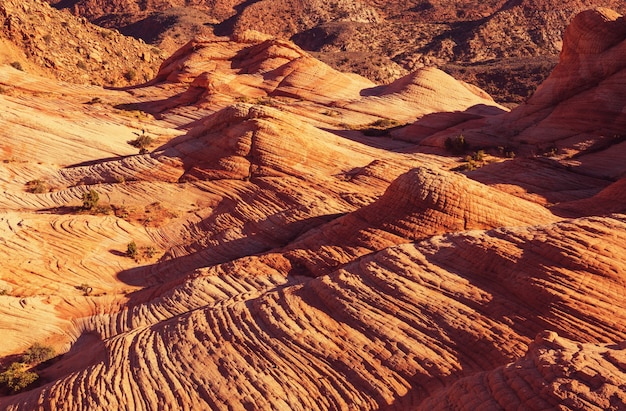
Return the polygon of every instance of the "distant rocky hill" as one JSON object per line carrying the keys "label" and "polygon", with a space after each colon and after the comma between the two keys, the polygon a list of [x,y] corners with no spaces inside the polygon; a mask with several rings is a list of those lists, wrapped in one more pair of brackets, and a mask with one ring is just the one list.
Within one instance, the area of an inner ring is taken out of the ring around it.
{"label": "distant rocky hill", "polygon": [[625,13],[626,7],[621,0],[507,0],[471,1],[421,0],[384,2],[372,0],[344,0],[331,2],[294,0],[244,2],[240,0],[198,1],[192,6],[183,1],[169,0],[141,3],[122,0],[97,1],[93,0],[49,0],[52,4],[103,26],[110,27],[173,51],[195,35],[212,33],[229,36],[252,28],[285,39],[291,39],[308,51],[316,52],[316,57],[343,71],[359,73],[379,83],[387,83],[420,67],[433,65],[444,69],[455,76],[484,88],[500,102],[513,105],[525,100],[556,64],[564,28],[575,14],[589,8],[602,5]]}
{"label": "distant rocky hill", "polygon": [[163,57],[162,51],[141,41],[121,35],[119,32],[95,26],[84,19],[75,17],[64,11],[58,11],[45,2],[37,0],[19,1],[8,0],[0,2],[0,63],[10,64],[19,69],[54,77],[74,83],[120,86],[145,82],[154,76]]}

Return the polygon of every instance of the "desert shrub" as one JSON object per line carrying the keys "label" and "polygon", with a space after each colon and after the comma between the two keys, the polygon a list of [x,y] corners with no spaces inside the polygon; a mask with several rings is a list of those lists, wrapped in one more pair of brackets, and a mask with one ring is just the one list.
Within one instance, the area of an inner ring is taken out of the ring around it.
{"label": "desert shrub", "polygon": [[483,150],[478,150],[477,152],[473,153],[472,158],[473,160],[478,161],[483,161],[485,157],[485,151]]}
{"label": "desert shrub", "polygon": [[157,251],[155,247],[153,246],[147,246],[144,250],[143,254],[145,255],[143,256],[149,259],[154,257],[155,254],[156,256]]}
{"label": "desert shrub", "polygon": [[43,345],[44,344],[36,343],[29,347],[26,351],[22,357],[22,362],[29,364],[37,364],[46,361],[51,358],[54,357],[55,353],[52,347]]}
{"label": "desert shrub", "polygon": [[47,186],[46,185],[42,180],[36,179],[30,181],[26,183],[27,189],[28,192],[33,193],[39,194],[44,193],[49,191]]}
{"label": "desert shrub", "polygon": [[469,147],[469,145],[462,134],[453,138],[451,137],[446,138],[444,143],[446,151],[451,152],[455,154],[461,154],[465,152]]}
{"label": "desert shrub", "polygon": [[22,65],[19,61],[15,61],[9,64],[16,69],[22,71],[24,71],[24,69]]}
{"label": "desert shrub", "polygon": [[135,80],[137,77],[137,73],[134,69],[130,69],[124,74],[124,78],[128,81],[131,82]]}
{"label": "desert shrub", "polygon": [[382,128],[386,128],[398,126],[398,122],[396,120],[388,119],[384,118],[386,119],[380,119],[373,122],[368,125],[371,127]]}
{"label": "desert shrub", "polygon": [[140,152],[146,151],[149,146],[154,142],[153,138],[143,132],[145,134],[143,134],[135,139],[127,142],[132,146],[140,149]]}
{"label": "desert shrub", "polygon": [[83,193],[82,199],[83,201],[83,209],[87,210],[91,210],[95,209],[99,201],[99,194],[93,189],[91,189],[87,192]]}
{"label": "desert shrub", "polygon": [[503,146],[499,146],[497,147],[498,153],[499,155],[508,158],[515,158],[515,152],[511,149]]}
{"label": "desert shrub", "polygon": [[367,125],[367,127],[363,129],[363,134],[367,136],[383,136],[388,135],[391,130],[400,126],[397,121],[390,119],[379,119]]}
{"label": "desert shrub", "polygon": [[27,364],[19,362],[15,362],[10,365],[6,371],[0,373],[0,383],[5,385],[14,392],[21,391],[30,385],[39,378],[38,374],[27,369]]}
{"label": "desert shrub", "polygon": [[278,105],[275,100],[271,97],[267,96],[269,97],[260,97],[256,99],[253,103],[259,105],[271,107],[277,107]]}
{"label": "desert shrub", "polygon": [[138,254],[138,249],[136,243],[133,241],[127,244],[127,246],[126,255],[131,258],[136,258]]}

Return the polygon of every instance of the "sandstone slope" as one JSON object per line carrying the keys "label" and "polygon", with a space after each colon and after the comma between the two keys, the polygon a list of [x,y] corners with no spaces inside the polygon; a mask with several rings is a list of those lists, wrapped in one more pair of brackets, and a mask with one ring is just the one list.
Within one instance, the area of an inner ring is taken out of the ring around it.
{"label": "sandstone slope", "polygon": [[[3,341],[1,371],[35,341],[53,346],[59,356],[34,368],[40,379],[21,393],[1,392],[2,409],[277,409],[407,409],[442,404],[456,409],[469,404],[468,389],[477,406],[518,405],[531,409],[608,407],[623,408],[625,318],[626,290],[626,217],[622,206],[606,207],[598,200],[620,202],[621,181],[565,167],[567,159],[530,157],[521,149],[515,158],[486,157],[483,168],[458,174],[460,155],[444,150],[444,140],[462,130],[471,144],[531,146],[516,140],[517,133],[497,134],[533,116],[524,106],[508,114],[482,91],[433,69],[419,70],[385,87],[330,68],[290,42],[247,31],[233,38],[201,38],[187,44],[165,62],[152,82],[128,90],[107,90],[92,86],[72,86],[0,66],[1,102],[7,109],[0,119],[8,137],[2,141],[0,234],[3,240],[0,306]],[[606,10],[581,15],[580,20],[619,25],[619,16]],[[605,149],[592,153],[617,175],[621,164]],[[92,189],[100,193],[99,207],[82,209],[82,195]],[[583,90],[602,92],[602,85],[574,75]],[[552,113],[571,100],[567,97],[542,103]],[[550,95],[563,95],[569,84],[553,85]],[[568,35],[563,49],[581,49],[572,40]],[[137,244],[138,254],[129,257],[130,242]]]}
{"label": "sandstone slope", "polygon": [[[626,170],[618,159],[623,157],[624,145],[623,131],[626,118],[622,110],[624,103],[619,84],[623,84],[624,62],[622,58],[626,44],[626,25],[621,15],[609,9],[594,9],[579,14],[565,33],[563,51],[558,65],[550,76],[527,102],[500,116],[477,117],[473,113],[426,116],[406,128],[392,132],[396,138],[429,146],[443,147],[447,139],[463,135],[471,150],[483,149],[495,154],[507,151],[527,158],[522,168],[519,161],[502,164],[489,164],[474,172],[474,178],[490,184],[508,184],[500,176],[504,173],[511,175],[526,190],[544,198],[547,204],[586,198],[624,176]],[[522,169],[529,167],[546,176],[557,174],[570,176],[563,185],[555,185],[550,178],[538,178],[532,173],[521,174]],[[613,206],[596,203],[598,207],[608,209]],[[588,211],[580,207],[577,215],[583,215]]]}

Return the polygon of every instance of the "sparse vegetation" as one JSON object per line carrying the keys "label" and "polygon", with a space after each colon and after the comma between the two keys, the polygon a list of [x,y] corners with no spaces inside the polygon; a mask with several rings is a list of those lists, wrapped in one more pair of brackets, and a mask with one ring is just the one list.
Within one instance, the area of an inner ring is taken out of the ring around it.
{"label": "sparse vegetation", "polygon": [[140,154],[144,154],[148,152],[148,148],[154,141],[154,139],[145,133],[145,130],[142,130],[142,134],[135,139],[127,142],[132,146],[137,148],[140,150]]}
{"label": "sparse vegetation", "polygon": [[451,137],[446,138],[444,145],[446,150],[452,153],[457,154],[462,154],[469,149],[469,145],[462,134],[453,138]]}
{"label": "sparse vegetation", "polygon": [[144,248],[143,253],[144,257],[149,259],[154,257],[155,256],[157,251],[155,247],[151,246],[148,246]]}
{"label": "sparse vegetation", "polygon": [[0,384],[4,385],[14,392],[19,392],[26,388],[38,379],[39,377],[37,373],[30,371],[27,364],[20,362],[13,362],[4,372],[0,373]]}
{"label": "sparse vegetation", "polygon": [[379,119],[367,125],[367,127],[363,129],[363,133],[367,136],[381,136],[388,135],[391,130],[396,128],[401,125],[395,120],[389,119]]}
{"label": "sparse vegetation", "polygon": [[486,155],[485,150],[479,150],[469,155],[465,156],[464,161],[462,165],[453,170],[460,171],[472,171],[485,165]]}
{"label": "sparse vegetation", "polygon": [[24,390],[35,382],[40,376],[30,368],[55,357],[55,352],[52,347],[39,343],[35,343],[25,351],[20,360],[12,363],[9,366],[4,372],[0,373],[0,383],[6,387],[14,393]]}
{"label": "sparse vegetation", "polygon": [[478,151],[466,156],[465,159],[466,162],[484,162],[485,156],[485,151],[483,150],[478,150]]}
{"label": "sparse vegetation", "polygon": [[83,193],[82,199],[83,201],[83,209],[93,211],[97,207],[99,200],[99,194],[93,189],[91,189],[87,192]]}
{"label": "sparse vegetation", "polygon": [[47,185],[42,180],[36,179],[30,181],[26,183],[27,191],[31,193],[39,194],[44,193],[49,191],[49,189]]}
{"label": "sparse vegetation", "polygon": [[46,361],[54,357],[55,353],[53,348],[39,343],[35,343],[30,347],[26,351],[22,357],[22,362],[29,364],[38,364]]}
{"label": "sparse vegetation", "polygon": [[552,146],[541,150],[542,155],[546,157],[552,157],[556,156],[558,152],[558,148],[556,146]]}
{"label": "sparse vegetation", "polygon": [[277,107],[278,105],[275,100],[271,97],[267,96],[269,97],[260,97],[256,99],[253,103],[259,105],[261,105],[271,107]]}
{"label": "sparse vegetation", "polygon": [[124,78],[129,82],[136,80],[137,76],[137,72],[133,69],[129,69],[124,75]]}
{"label": "sparse vegetation", "polygon": [[351,130],[361,131],[364,135],[371,136],[383,136],[388,135],[390,131],[394,129],[403,126],[398,121],[391,119],[379,119],[367,124],[361,124],[359,125],[343,123],[338,124],[339,127]]}
{"label": "sparse vegetation", "polygon": [[126,256],[128,256],[130,258],[136,259],[138,255],[138,249],[137,244],[133,241],[131,241],[131,242],[127,244]]}
{"label": "sparse vegetation", "polygon": [[506,158],[515,158],[515,152],[511,149],[506,147],[500,146],[499,145],[497,149],[498,151],[498,155],[499,155]]}

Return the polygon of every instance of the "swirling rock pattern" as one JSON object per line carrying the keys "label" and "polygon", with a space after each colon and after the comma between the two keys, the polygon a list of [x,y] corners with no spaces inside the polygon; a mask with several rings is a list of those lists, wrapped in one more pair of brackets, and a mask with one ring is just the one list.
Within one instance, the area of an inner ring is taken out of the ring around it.
{"label": "swirling rock pattern", "polygon": [[[626,221],[621,192],[623,179],[616,182],[533,158],[497,160],[466,176],[449,170],[458,166],[458,157],[394,138],[388,129],[373,137],[359,127],[386,120],[402,122],[447,110],[472,110],[468,136],[484,134],[486,125],[504,127],[524,110],[507,114],[482,92],[435,70],[422,70],[386,87],[329,69],[292,44],[249,33],[236,41],[198,39],[166,60],[154,82],[129,91],[76,87],[65,90],[61,84],[0,68],[0,82],[15,89],[0,98],[8,108],[3,121],[13,136],[2,141],[0,228],[2,365],[36,341],[53,345],[61,355],[36,369],[41,379],[24,392],[0,396],[0,408],[9,410],[158,409],[498,409],[624,409],[626,317]],[[80,201],[89,188],[100,193],[102,208],[84,209]],[[154,141],[140,152],[127,142],[147,134]],[[26,121],[31,113],[40,113],[45,130]],[[111,105],[90,101],[95,90]],[[130,241],[138,245],[138,255],[129,257]],[[32,161],[32,149],[42,161]]]}

